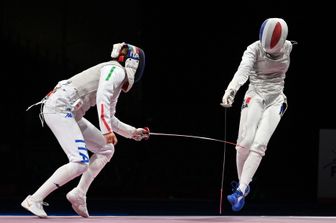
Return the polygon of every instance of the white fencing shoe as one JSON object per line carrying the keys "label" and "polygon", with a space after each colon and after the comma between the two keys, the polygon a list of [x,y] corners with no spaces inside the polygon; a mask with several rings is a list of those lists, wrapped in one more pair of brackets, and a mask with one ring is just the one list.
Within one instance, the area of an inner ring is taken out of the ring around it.
{"label": "white fencing shoe", "polygon": [[41,218],[46,218],[47,216],[47,215],[43,208],[43,205],[47,206],[49,205],[45,202],[41,201],[37,201],[33,199],[32,199],[31,195],[28,195],[25,200],[21,203],[22,208],[23,207],[35,215]]}
{"label": "white fencing shoe", "polygon": [[86,200],[86,196],[82,193],[76,188],[74,188],[74,189],[67,193],[66,197],[68,200],[72,205],[72,207],[77,214],[85,218],[89,218],[89,214],[87,208]]}

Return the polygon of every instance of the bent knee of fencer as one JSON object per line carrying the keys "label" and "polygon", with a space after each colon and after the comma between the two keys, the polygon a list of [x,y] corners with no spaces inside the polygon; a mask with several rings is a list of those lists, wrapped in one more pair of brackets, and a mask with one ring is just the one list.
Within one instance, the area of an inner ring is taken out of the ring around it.
{"label": "bent knee of fencer", "polygon": [[241,155],[247,156],[250,151],[249,148],[240,146],[241,145],[237,145],[236,148],[237,153],[239,153]]}
{"label": "bent knee of fencer", "polygon": [[83,173],[88,170],[89,165],[86,161],[85,163],[83,162],[71,162],[71,168],[77,176],[82,174]]}
{"label": "bent knee of fencer", "polygon": [[254,142],[250,150],[258,154],[263,157],[265,154],[267,147],[266,145],[255,142],[255,144]]}
{"label": "bent knee of fencer", "polygon": [[106,150],[100,153],[95,153],[91,158],[89,168],[87,173],[91,175],[91,177],[95,178],[104,167],[111,159],[113,155],[113,151],[115,150]]}
{"label": "bent knee of fencer", "polygon": [[248,136],[248,135],[244,137],[243,138],[238,140],[237,144],[236,149],[244,149],[249,150],[253,143],[254,137],[255,136],[250,135],[252,136]]}
{"label": "bent knee of fencer", "polygon": [[101,156],[105,156],[108,161],[106,162],[109,162],[113,155],[115,150],[113,145],[111,144],[106,144],[105,146],[100,149],[100,150],[95,153],[96,154]]}

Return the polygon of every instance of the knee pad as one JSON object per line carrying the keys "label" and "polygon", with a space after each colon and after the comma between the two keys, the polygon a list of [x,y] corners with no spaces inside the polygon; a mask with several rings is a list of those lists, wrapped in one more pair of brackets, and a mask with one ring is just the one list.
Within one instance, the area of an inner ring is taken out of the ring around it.
{"label": "knee pad", "polygon": [[253,144],[251,148],[251,152],[252,151],[260,155],[260,156],[264,156],[265,154],[265,152],[267,148],[267,146],[259,143],[257,142],[253,143]]}

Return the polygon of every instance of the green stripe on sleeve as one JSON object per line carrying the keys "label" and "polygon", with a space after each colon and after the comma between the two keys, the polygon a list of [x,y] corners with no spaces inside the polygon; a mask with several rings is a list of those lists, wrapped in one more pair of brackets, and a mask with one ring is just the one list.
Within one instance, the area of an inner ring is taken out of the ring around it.
{"label": "green stripe on sleeve", "polygon": [[107,76],[105,80],[108,81],[112,75],[113,72],[115,68],[115,66],[113,66]]}

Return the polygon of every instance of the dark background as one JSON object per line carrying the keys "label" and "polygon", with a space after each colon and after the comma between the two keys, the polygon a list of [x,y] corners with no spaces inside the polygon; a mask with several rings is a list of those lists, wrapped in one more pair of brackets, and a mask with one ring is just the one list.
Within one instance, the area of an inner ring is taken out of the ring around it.
{"label": "dark background", "polygon": [[[129,1],[120,3],[111,1],[71,2],[63,1],[39,3],[30,1],[6,0],[0,3],[1,53],[1,105],[2,129],[0,145],[1,158],[0,167],[0,213],[28,213],[19,206],[22,200],[37,189],[57,168],[67,162],[66,157],[48,127],[42,127],[38,117],[39,106],[25,112],[28,106],[38,101],[59,82],[95,64],[109,60],[113,43],[125,41],[140,47],[146,52],[146,65],[144,77],[126,94],[121,94],[117,108],[117,117],[126,123],[139,127],[148,126],[154,132],[160,132],[196,135],[224,139],[224,109],[219,105],[225,89],[237,68],[243,52],[249,44],[258,39],[259,26],[267,17],[283,17],[289,26],[288,39],[298,41],[292,52],[291,65],[287,73],[285,92],[288,98],[289,108],[270,141],[268,149],[251,185],[252,193],[248,196],[246,208],[238,213],[233,213],[224,199],[224,214],[335,215],[335,202],[324,204],[317,199],[317,184],[319,129],[324,128],[335,128],[334,109],[334,37],[331,33],[334,28],[334,18],[329,6],[320,2],[314,4],[287,2],[233,2],[207,1],[198,3],[163,1]],[[192,139],[152,136],[148,141],[137,142],[120,137],[115,154],[111,161],[96,179],[88,193],[88,207],[91,214],[218,214],[224,146],[220,143]],[[52,205],[44,209],[49,213],[73,213],[64,195],[77,184],[78,178],[49,195],[46,200]],[[235,142],[237,136],[241,102],[247,87],[246,83],[237,94],[233,108],[227,110],[227,140]],[[230,181],[236,180],[235,151],[233,145],[227,145],[224,184],[224,196],[231,192]],[[96,109],[92,108],[85,116],[97,126]]]}

